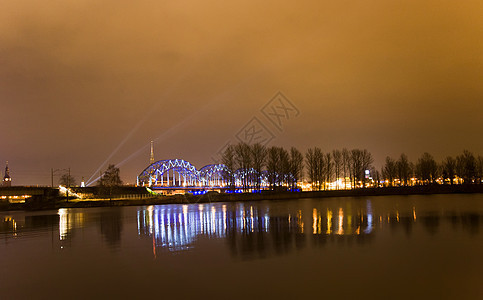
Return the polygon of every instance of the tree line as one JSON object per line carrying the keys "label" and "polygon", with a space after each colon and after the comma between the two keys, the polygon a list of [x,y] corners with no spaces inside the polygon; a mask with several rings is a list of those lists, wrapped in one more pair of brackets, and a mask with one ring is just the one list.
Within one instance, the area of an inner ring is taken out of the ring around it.
{"label": "tree line", "polygon": [[385,163],[380,173],[386,186],[402,186],[441,183],[442,184],[477,184],[481,184],[483,179],[483,156],[476,156],[471,152],[465,149],[462,154],[455,156],[447,156],[439,163],[434,159],[432,155],[426,152],[419,157],[416,163],[410,162],[404,153],[396,160],[388,156],[385,160]]}
{"label": "tree line", "polygon": [[[305,155],[306,165],[308,174],[308,178],[312,185],[312,190],[325,190],[329,188],[328,184],[334,181],[336,182],[333,188],[338,189],[342,188],[355,187],[359,185],[364,187],[370,176],[366,176],[366,170],[370,169],[374,161],[371,153],[366,149],[355,149],[349,150],[345,148],[341,150],[337,149],[329,152],[324,153],[320,148],[315,147],[308,149]],[[344,180],[338,180],[342,178]]]}
{"label": "tree line", "polygon": [[318,147],[309,148],[304,154],[294,147],[287,149],[275,146],[269,147],[259,144],[238,143],[227,147],[223,153],[221,161],[226,167],[223,176],[230,187],[241,186],[244,190],[253,189],[261,189],[262,180],[268,180],[268,187],[273,190],[282,187],[297,189],[297,182],[301,182],[306,170],[306,177],[314,190],[361,188],[369,186],[403,186],[439,183],[449,184],[462,183],[480,183],[483,179],[483,157],[475,155],[467,150],[455,157],[448,156],[439,164],[430,153],[423,153],[414,164],[403,152],[397,159],[387,156],[381,170],[376,170],[373,165],[374,161],[372,154],[366,149],[336,149],[325,153]]}
{"label": "tree line", "polygon": [[221,161],[227,168],[223,175],[228,185],[234,188],[237,184],[245,190],[254,188],[260,190],[263,178],[267,178],[270,189],[275,189],[282,186],[296,188],[299,181],[302,180],[303,170],[303,162],[304,158],[301,152],[294,147],[287,150],[282,147],[267,147],[258,143],[250,145],[245,143],[240,143],[228,146],[223,153]]}

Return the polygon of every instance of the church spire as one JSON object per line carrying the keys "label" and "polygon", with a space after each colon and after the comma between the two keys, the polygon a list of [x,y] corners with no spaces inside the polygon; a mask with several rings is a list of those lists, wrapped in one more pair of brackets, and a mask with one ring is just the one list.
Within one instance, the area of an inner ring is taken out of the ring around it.
{"label": "church spire", "polygon": [[8,164],[8,160],[6,163],[5,172],[5,174],[3,180],[3,186],[8,187],[12,186],[11,185],[11,180],[12,180],[10,176]]}

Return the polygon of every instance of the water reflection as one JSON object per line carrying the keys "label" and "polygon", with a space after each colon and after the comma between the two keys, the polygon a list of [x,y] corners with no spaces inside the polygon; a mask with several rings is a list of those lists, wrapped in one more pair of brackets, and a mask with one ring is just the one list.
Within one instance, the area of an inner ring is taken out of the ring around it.
{"label": "water reflection", "polygon": [[100,231],[104,239],[107,243],[111,249],[115,249],[119,248],[121,240],[121,235],[123,227],[122,209],[117,207],[109,210],[104,210],[100,212]]}
{"label": "water reflection", "polygon": [[186,205],[150,206],[137,211],[138,227],[138,235],[153,237],[156,246],[166,248],[169,250],[176,251],[189,249],[198,236],[204,236],[210,238],[225,238],[230,231],[236,230],[243,233],[254,232],[269,232],[269,222],[268,211],[261,211],[256,207],[251,206],[247,207],[240,203],[237,207],[231,205],[229,210],[226,205],[198,204],[200,205]]}
{"label": "water reflection", "polygon": [[401,212],[397,209],[390,211],[375,211],[370,200],[363,205],[356,208],[340,206],[321,206],[297,210],[293,215],[289,210],[285,213],[270,211],[270,205],[255,204],[249,205],[241,203],[233,204],[211,204],[152,206],[139,208],[137,212],[138,235],[153,239],[153,254],[160,250],[175,251],[184,251],[195,247],[196,241],[203,238],[214,239],[224,239],[233,255],[244,258],[265,257],[269,255],[286,253],[309,246],[322,246],[330,242],[364,244],[371,241],[378,232],[385,230],[396,231],[401,229],[408,236],[412,234],[414,226],[419,223],[431,236],[437,233],[443,219],[452,222],[454,230],[463,230],[473,234],[479,232],[481,215],[455,212],[448,214],[428,212],[418,216],[416,206]]}
{"label": "water reflection", "polygon": [[2,222],[0,222],[0,234],[4,234],[5,238],[14,237],[31,234],[39,230],[44,230],[53,228],[57,228],[59,223],[59,215],[24,215],[18,216],[8,215],[4,216]]}
{"label": "water reflection", "polygon": [[478,211],[459,209],[442,211],[423,209],[419,210],[417,204],[399,203],[390,207],[368,201],[338,201],[282,202],[230,203],[174,205],[114,208],[84,209],[61,209],[57,211],[32,213],[2,213],[0,221],[0,237],[7,242],[12,239],[33,236],[48,232],[52,240],[52,247],[63,248],[72,246],[72,242],[80,228],[95,227],[109,249],[120,249],[122,238],[132,238],[123,234],[127,219],[133,220],[138,237],[148,239],[154,258],[159,251],[176,252],[193,249],[202,240],[219,240],[226,244],[232,256],[246,259],[266,257],[272,255],[281,255],[309,247],[323,247],[333,244],[364,244],[372,242],[375,236],[385,231],[395,234],[399,231],[409,237],[416,232],[422,232],[432,236],[451,231],[467,233],[471,236],[477,236],[481,230],[483,215]]}
{"label": "water reflection", "polygon": [[483,218],[482,216],[475,213],[465,213],[459,214],[455,212],[452,212],[445,216],[445,219],[450,221],[454,230],[459,230],[460,228],[464,230],[470,232],[470,234],[475,235],[480,232],[480,225]]}
{"label": "water reflection", "polygon": [[72,238],[76,228],[80,228],[84,227],[85,223],[85,215],[82,211],[70,209],[62,208],[59,209],[57,214],[58,216],[59,240],[64,241],[70,240]]}
{"label": "water reflection", "polygon": [[228,227],[227,236],[227,242],[230,248],[232,255],[244,258],[254,258],[259,257],[263,258],[273,254],[278,255],[289,253],[294,249],[300,249],[306,247],[306,241],[304,232],[304,223],[301,218],[302,213],[299,211],[296,216],[289,215],[287,216],[270,216],[263,214],[251,214],[250,217],[254,219],[255,223],[264,224],[268,226],[260,226],[248,231],[236,226],[234,222]]}
{"label": "water reflection", "polygon": [[9,216],[5,217],[1,225],[0,230],[2,232],[10,232],[14,235],[16,235],[17,229],[17,224],[16,220]]}

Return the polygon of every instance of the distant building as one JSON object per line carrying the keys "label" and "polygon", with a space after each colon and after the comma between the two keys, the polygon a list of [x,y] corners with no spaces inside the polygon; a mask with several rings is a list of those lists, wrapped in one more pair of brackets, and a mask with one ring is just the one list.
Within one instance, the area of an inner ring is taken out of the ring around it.
{"label": "distant building", "polygon": [[5,187],[9,187],[11,186],[11,182],[12,180],[9,173],[8,160],[6,163],[5,174],[3,180],[2,186]]}

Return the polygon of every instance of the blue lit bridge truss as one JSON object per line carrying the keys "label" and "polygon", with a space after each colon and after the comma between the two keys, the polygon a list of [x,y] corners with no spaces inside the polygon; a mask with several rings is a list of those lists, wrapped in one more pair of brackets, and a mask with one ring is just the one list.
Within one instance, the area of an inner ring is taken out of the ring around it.
{"label": "blue lit bridge truss", "polygon": [[227,188],[230,183],[229,177],[233,179],[235,187],[256,187],[259,180],[261,188],[268,187],[269,183],[268,176],[265,171],[258,175],[254,169],[250,169],[246,171],[238,169],[232,174],[224,164],[210,164],[198,170],[189,162],[181,159],[172,159],[168,160],[160,160],[150,165],[137,177],[137,186],[146,186],[160,188],[178,188],[183,189],[198,188]]}

